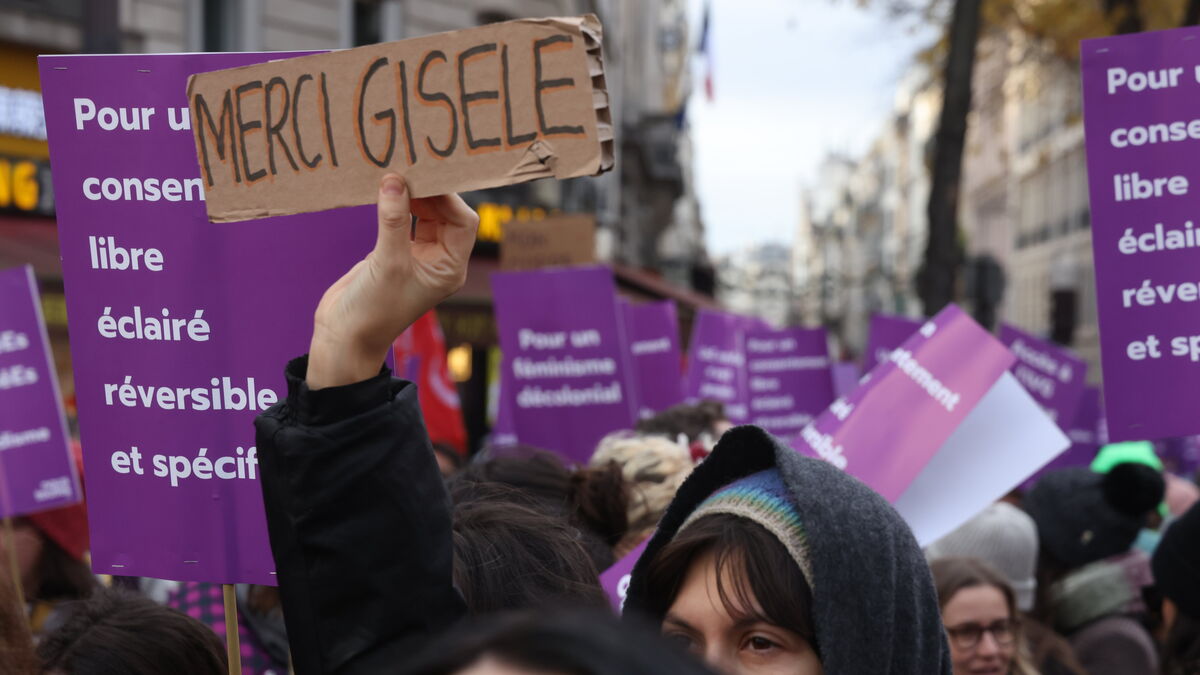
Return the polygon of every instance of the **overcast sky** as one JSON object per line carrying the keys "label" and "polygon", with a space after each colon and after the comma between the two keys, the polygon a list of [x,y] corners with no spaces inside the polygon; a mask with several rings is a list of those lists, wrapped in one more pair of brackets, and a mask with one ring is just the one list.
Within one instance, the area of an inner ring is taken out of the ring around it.
{"label": "overcast sky", "polygon": [[[930,42],[930,31],[915,35],[909,25],[887,19],[879,10],[861,9],[851,0],[711,0],[713,11],[710,35],[716,100],[707,102],[703,87],[704,60],[697,57],[693,96],[689,110],[695,146],[695,175],[711,253],[716,257],[747,245],[769,241],[791,244],[799,215],[800,187],[814,178],[818,164],[828,150],[860,154],[877,134],[893,107],[897,82],[912,62],[916,51]],[[698,18],[704,0],[690,0]]]}

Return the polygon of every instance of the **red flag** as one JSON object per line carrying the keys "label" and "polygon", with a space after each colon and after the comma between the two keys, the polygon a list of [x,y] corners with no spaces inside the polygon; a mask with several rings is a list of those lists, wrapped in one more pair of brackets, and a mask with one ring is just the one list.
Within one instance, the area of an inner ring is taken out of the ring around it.
{"label": "red flag", "polygon": [[434,442],[440,442],[452,446],[462,454],[466,453],[467,440],[457,388],[449,373],[445,340],[435,313],[432,309],[419,319],[394,342],[393,347],[397,374],[417,384],[419,402],[430,438]]}

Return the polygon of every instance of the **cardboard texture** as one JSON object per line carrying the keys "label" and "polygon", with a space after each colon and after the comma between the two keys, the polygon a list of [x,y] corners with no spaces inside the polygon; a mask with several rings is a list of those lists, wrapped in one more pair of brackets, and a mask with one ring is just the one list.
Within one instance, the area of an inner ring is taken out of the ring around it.
{"label": "cardboard texture", "polygon": [[596,222],[593,216],[585,214],[565,214],[550,216],[542,220],[510,221],[504,225],[500,254],[501,270],[516,271],[575,265],[587,265],[596,262],[595,249]]}
{"label": "cardboard texture", "polygon": [[613,133],[601,51],[601,26],[594,14],[580,17],[518,20],[471,29],[194,75],[187,87],[196,150],[204,183],[209,221],[227,222],[375,203],[379,178],[388,171],[404,174],[415,197],[504,186],[542,178],[567,178],[600,174],[613,165]]}

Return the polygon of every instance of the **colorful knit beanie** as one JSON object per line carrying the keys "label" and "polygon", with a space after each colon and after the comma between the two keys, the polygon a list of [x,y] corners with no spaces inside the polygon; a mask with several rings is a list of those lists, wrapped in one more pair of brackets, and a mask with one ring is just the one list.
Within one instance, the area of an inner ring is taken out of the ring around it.
{"label": "colorful knit beanie", "polygon": [[797,564],[810,586],[815,584],[807,549],[806,536],[800,516],[793,503],[792,498],[777,469],[769,469],[746,476],[717,490],[701,503],[686,520],[679,531],[684,531],[693,523],[707,515],[726,514],[741,517],[760,525],[778,539]]}

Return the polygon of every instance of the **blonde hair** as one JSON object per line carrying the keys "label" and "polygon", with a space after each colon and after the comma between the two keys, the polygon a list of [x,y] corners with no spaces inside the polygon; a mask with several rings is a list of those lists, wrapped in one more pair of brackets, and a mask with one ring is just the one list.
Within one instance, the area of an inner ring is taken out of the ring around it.
{"label": "blonde hair", "polygon": [[630,533],[652,529],[666,510],[678,489],[694,467],[689,449],[662,436],[642,435],[631,432],[616,432],[602,439],[590,461],[590,466],[603,466],[615,461],[630,486],[630,497],[627,510]]}

